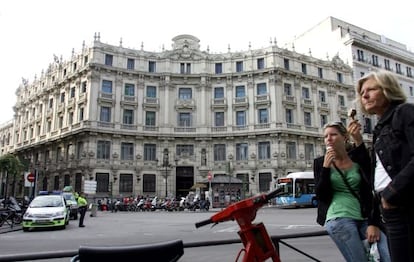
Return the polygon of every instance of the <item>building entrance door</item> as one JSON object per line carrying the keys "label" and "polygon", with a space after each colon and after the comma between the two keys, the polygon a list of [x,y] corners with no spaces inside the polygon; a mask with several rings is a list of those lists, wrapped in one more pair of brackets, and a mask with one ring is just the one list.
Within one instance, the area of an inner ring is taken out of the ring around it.
{"label": "building entrance door", "polygon": [[194,183],[194,167],[192,166],[178,166],[180,167],[176,167],[176,198],[180,200],[180,197],[186,197]]}

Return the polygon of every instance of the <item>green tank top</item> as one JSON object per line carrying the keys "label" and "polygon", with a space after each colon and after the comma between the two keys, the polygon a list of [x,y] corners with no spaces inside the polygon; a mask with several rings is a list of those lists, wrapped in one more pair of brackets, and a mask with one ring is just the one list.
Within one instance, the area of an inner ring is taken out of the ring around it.
{"label": "green tank top", "polygon": [[[329,207],[327,212],[326,221],[337,218],[349,218],[359,220],[363,220],[361,213],[360,203],[358,199],[351,193],[346,185],[343,180],[340,173],[334,168],[331,168],[331,173],[330,177],[333,190],[333,196],[332,201]],[[359,173],[359,166],[357,163],[353,163],[352,168],[345,170],[341,170],[353,191],[358,194],[360,186],[361,180],[361,176]]]}

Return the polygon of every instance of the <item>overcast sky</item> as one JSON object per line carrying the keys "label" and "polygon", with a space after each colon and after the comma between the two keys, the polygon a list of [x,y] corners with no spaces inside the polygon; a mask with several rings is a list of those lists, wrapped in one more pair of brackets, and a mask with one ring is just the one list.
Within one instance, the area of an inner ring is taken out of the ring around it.
{"label": "overcast sky", "polygon": [[414,51],[414,19],[413,10],[414,2],[410,0],[394,0],[389,2],[366,0],[325,0],[285,0],[149,0],[73,0],[69,1],[55,0],[1,0],[0,7],[0,126],[13,118],[13,107],[16,101],[15,92],[23,77],[32,82],[35,75],[39,76],[53,60],[53,55],[63,56],[64,61],[68,59],[73,49],[77,52],[81,49],[83,40],[89,47],[95,32],[100,32],[101,41],[109,44],[118,45],[121,37],[124,47],[139,49],[143,41],[145,51],[161,51],[163,44],[166,49],[171,49],[172,38],[181,34],[191,34],[200,39],[201,50],[206,50],[208,45],[211,52],[226,52],[229,44],[232,52],[247,50],[250,42],[253,49],[269,46],[270,38],[276,38],[279,46],[330,16],[332,16],[404,44]]}

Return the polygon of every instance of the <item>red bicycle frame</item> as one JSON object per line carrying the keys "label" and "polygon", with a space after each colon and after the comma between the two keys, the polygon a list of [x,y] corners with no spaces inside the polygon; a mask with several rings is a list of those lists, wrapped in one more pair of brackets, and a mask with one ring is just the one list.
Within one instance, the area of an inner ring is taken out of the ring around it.
{"label": "red bicycle frame", "polygon": [[273,262],[280,262],[279,255],[263,223],[252,223],[256,217],[257,210],[267,203],[271,199],[275,197],[282,192],[282,189],[278,189],[267,194],[263,194],[246,199],[233,204],[221,211],[217,213],[208,219],[195,224],[196,228],[212,223],[217,224],[221,222],[232,220],[236,220],[240,228],[238,233],[243,243],[244,247],[237,256],[236,261],[237,262],[242,252],[244,251],[243,262],[261,262],[271,258]]}

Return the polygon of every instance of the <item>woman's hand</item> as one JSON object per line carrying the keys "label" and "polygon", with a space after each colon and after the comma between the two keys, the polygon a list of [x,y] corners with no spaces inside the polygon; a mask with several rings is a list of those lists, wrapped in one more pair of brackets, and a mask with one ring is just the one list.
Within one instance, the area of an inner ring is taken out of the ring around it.
{"label": "woman's hand", "polygon": [[335,158],[335,152],[331,146],[328,146],[326,149],[326,153],[324,158],[323,167],[328,168],[330,167]]}
{"label": "woman's hand", "polygon": [[373,243],[379,241],[380,239],[380,230],[377,226],[371,225],[370,224],[367,228],[366,235],[366,239],[367,239],[369,243]]}
{"label": "woman's hand", "polygon": [[361,124],[357,121],[359,120],[353,120],[348,124],[348,128],[347,129],[350,135],[356,146],[358,146],[363,143],[363,138],[361,132]]}

